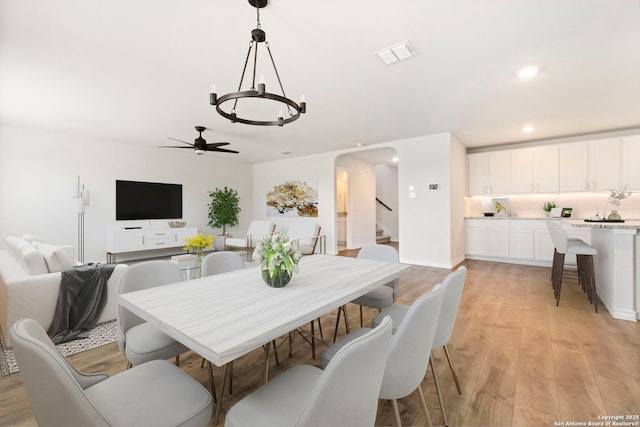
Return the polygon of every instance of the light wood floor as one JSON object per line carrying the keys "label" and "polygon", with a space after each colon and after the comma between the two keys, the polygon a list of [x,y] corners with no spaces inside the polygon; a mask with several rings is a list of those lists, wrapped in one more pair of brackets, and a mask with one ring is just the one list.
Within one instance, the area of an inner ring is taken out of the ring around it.
{"label": "light wood floor", "polygon": [[[598,421],[598,415],[640,414],[640,323],[613,320],[604,308],[597,315],[577,285],[565,284],[560,306],[556,308],[549,280],[551,269],[467,260],[468,276],[453,336],[449,346],[456,364],[463,395],[458,395],[441,350],[435,351],[436,362],[446,401],[450,426],[553,426],[555,421]],[[0,425],[35,425],[19,374],[0,378]],[[84,372],[106,372],[112,375],[124,370],[126,363],[118,351],[116,342],[108,345],[70,357],[71,363]],[[227,407],[260,385],[262,374],[263,353],[260,348],[235,363],[234,394],[226,403]],[[401,303],[410,303],[438,283],[448,274],[448,270],[414,266],[401,280]],[[404,426],[426,424],[416,394],[399,401]],[[432,419],[436,425],[443,424],[430,371],[422,382]],[[200,357],[188,352],[181,359],[181,367],[204,385],[208,385],[206,370],[200,368]],[[318,358],[312,361],[310,348],[299,337],[294,344],[294,355],[290,363],[320,364]],[[388,402],[380,402],[376,425],[393,425],[392,409]],[[323,317],[325,337],[332,334],[335,316],[334,312]],[[349,305],[351,326],[359,324],[358,307]],[[276,377],[283,369],[274,366],[270,374]],[[367,322],[377,311],[365,310]],[[218,383],[222,370],[215,368]],[[284,358],[285,346],[280,353]]]}

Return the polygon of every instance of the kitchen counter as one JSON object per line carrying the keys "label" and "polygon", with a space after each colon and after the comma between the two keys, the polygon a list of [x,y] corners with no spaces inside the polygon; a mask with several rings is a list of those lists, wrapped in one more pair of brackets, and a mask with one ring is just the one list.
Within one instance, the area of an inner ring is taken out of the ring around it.
{"label": "kitchen counter", "polygon": [[589,228],[591,233],[591,245],[599,252],[594,258],[597,294],[612,316],[617,319],[636,321],[640,316],[640,238],[638,234],[640,227],[640,221],[630,220],[623,223],[589,222],[568,219],[567,223],[576,228]]}

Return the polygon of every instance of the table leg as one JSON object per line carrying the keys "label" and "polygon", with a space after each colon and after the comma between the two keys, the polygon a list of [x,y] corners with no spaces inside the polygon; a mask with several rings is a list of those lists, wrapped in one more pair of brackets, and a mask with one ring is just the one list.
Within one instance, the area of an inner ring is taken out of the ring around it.
{"label": "table leg", "polygon": [[264,381],[265,385],[267,383],[269,378],[270,358],[270,352],[271,342],[267,342],[263,347],[265,352],[265,366]]}

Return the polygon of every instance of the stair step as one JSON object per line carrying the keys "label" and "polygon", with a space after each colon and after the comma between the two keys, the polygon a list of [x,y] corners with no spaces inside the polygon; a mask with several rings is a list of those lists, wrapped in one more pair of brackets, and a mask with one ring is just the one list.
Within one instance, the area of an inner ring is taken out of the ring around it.
{"label": "stair step", "polygon": [[378,244],[387,243],[391,242],[390,241],[390,236],[383,235],[385,236],[377,236],[376,240]]}

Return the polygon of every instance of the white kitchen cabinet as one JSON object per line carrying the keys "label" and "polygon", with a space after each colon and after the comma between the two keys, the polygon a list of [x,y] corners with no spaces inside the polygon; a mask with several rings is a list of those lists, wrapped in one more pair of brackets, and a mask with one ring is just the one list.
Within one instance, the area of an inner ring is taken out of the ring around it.
{"label": "white kitchen cabinet", "polygon": [[509,220],[509,257],[517,259],[534,259],[534,248],[535,246],[534,237],[535,225],[540,221],[530,220]]}
{"label": "white kitchen cabinet", "polygon": [[511,175],[510,194],[516,194],[543,193],[559,192],[559,149],[557,145],[549,145],[547,146],[535,147],[512,150],[511,157]]}
{"label": "white kitchen cabinet", "polygon": [[466,253],[472,255],[496,257],[509,257],[509,238],[508,221],[496,219],[468,219],[466,222]]}
{"label": "white kitchen cabinet", "polygon": [[486,255],[486,228],[479,223],[476,225],[468,220],[467,223],[465,235],[466,235],[466,253],[473,255]]}
{"label": "white kitchen cabinet", "polygon": [[469,195],[479,195],[508,194],[510,191],[511,167],[511,154],[510,150],[492,152],[468,154],[467,159],[467,167],[468,191]]}
{"label": "white kitchen cabinet", "polygon": [[622,180],[621,185],[623,186],[628,184],[631,190],[640,190],[640,136],[624,137],[622,143],[622,152],[621,156],[622,170]]}
{"label": "white kitchen cabinet", "polygon": [[620,160],[620,139],[616,138],[592,141],[588,141],[589,151],[589,191],[607,191],[620,186],[621,175]]}
{"label": "white kitchen cabinet", "polygon": [[580,192],[589,191],[589,158],[588,143],[583,142],[573,143],[561,144],[559,148],[560,192]]}

